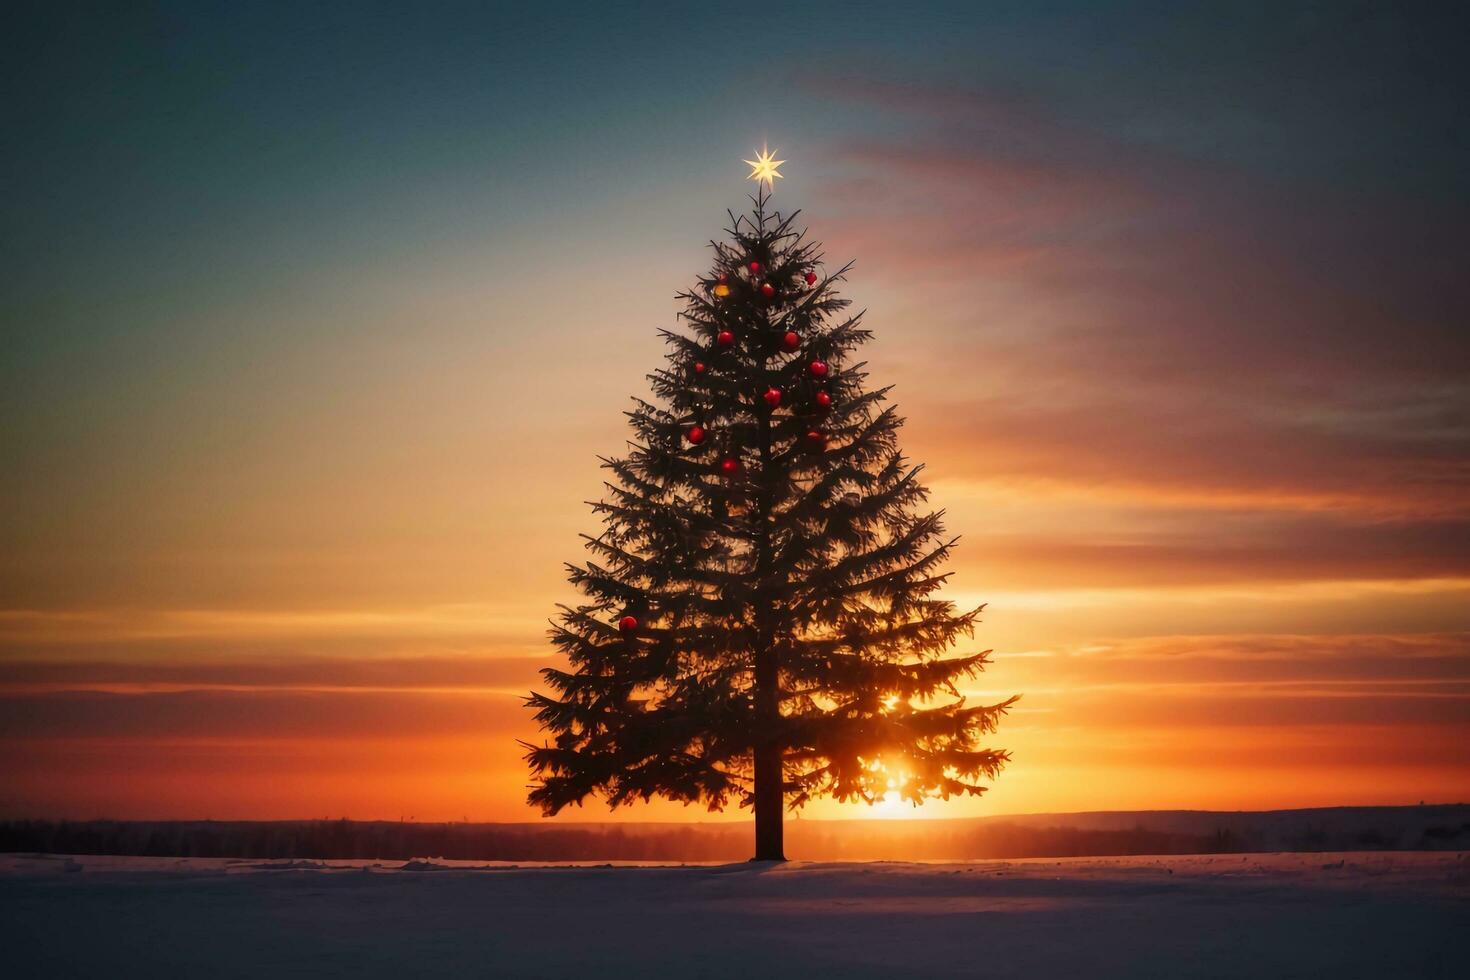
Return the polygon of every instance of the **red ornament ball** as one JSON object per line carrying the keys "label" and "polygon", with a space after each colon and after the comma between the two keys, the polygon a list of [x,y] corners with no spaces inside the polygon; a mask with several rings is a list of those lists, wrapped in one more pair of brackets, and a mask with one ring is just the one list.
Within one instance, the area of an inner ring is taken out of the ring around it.
{"label": "red ornament ball", "polygon": [[739,473],[741,467],[739,461],[733,458],[727,458],[721,462],[721,468],[724,473],[729,476],[733,476]]}
{"label": "red ornament ball", "polygon": [[769,298],[775,295],[775,289],[773,285],[769,283],[764,283],[761,287],[761,292],[764,297]]}
{"label": "red ornament ball", "polygon": [[824,409],[830,407],[833,401],[831,396],[828,392],[823,391],[816,393],[815,400],[817,405]]}
{"label": "red ornament ball", "polygon": [[821,378],[827,376],[829,372],[829,368],[825,361],[818,360],[813,360],[809,366],[810,373],[815,377]]}
{"label": "red ornament ball", "polygon": [[624,634],[631,633],[638,629],[639,623],[636,617],[629,615],[625,615],[619,622],[619,628]]}
{"label": "red ornament ball", "polygon": [[717,337],[717,341],[721,346],[728,347],[733,345],[735,341],[734,333],[727,331],[720,331]]}
{"label": "red ornament ball", "polygon": [[707,371],[707,365],[702,362],[695,362],[694,367],[694,371],[696,375],[704,375]]}
{"label": "red ornament ball", "polygon": [[805,275],[805,280],[808,286],[814,285],[817,281],[818,277],[814,272],[808,271]]}
{"label": "red ornament ball", "polygon": [[757,261],[751,261],[748,267],[751,273],[758,273],[761,269],[761,264]]}
{"label": "red ornament ball", "polygon": [[767,390],[762,396],[767,405],[774,410],[781,404],[782,394],[779,389],[772,387]]}
{"label": "red ornament ball", "polygon": [[794,352],[800,347],[800,339],[798,334],[794,331],[787,331],[784,335],[782,342],[783,348],[789,352]]}
{"label": "red ornament ball", "polygon": [[701,444],[706,438],[706,430],[702,427],[698,425],[694,425],[687,431],[686,436],[690,443],[697,446]]}
{"label": "red ornament ball", "polygon": [[825,449],[827,442],[827,436],[819,430],[812,430],[807,433],[807,439],[813,449]]}

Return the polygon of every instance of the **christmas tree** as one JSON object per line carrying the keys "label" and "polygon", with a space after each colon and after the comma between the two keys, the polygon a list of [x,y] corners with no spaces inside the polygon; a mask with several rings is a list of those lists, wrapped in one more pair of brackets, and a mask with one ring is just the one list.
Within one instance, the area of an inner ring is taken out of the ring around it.
{"label": "christmas tree", "polygon": [[798,215],[767,211],[778,162],[763,151],[751,167],[758,186],[751,215],[730,216],[729,241],[713,242],[714,268],[681,298],[686,331],[665,331],[668,366],[650,375],[654,400],[635,399],[629,418],[636,437],[626,456],[602,460],[610,475],[603,501],[593,504],[606,529],[585,541],[593,559],[567,568],[585,603],[563,609],[550,634],[571,667],[540,672],[555,694],[534,693],[527,700],[552,743],[525,746],[535,782],[528,800],[549,815],[598,794],[615,806],[658,796],[719,810],[734,801],[755,811],[756,860],[784,860],[783,813],[821,795],[873,803],[893,793],[910,802],[980,793],[1009,758],[1007,752],[979,745],[1014,700],[970,705],[955,684],[983,670],[989,651],[946,656],[959,637],[971,635],[981,609],[961,610],[938,595],[955,539],[946,536],[941,512],[928,512],[919,470],[896,447],[902,419],[852,355],[871,336],[835,289],[851,265],[824,274],[820,248],[792,225]]}

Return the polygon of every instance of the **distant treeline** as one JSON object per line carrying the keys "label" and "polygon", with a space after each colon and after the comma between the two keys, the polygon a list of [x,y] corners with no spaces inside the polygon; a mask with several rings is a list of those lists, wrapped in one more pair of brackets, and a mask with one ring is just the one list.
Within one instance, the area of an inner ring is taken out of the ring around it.
{"label": "distant treeline", "polygon": [[[953,820],[788,821],[787,855],[804,860],[920,860],[1251,852],[1470,848],[1470,807],[1453,805],[1224,813],[1189,811],[1040,815]],[[747,824],[520,824],[384,822],[341,820],[283,821],[109,821],[12,820],[0,822],[0,852],[285,859],[405,859],[425,857],[478,861],[738,861],[750,856],[752,832]]]}

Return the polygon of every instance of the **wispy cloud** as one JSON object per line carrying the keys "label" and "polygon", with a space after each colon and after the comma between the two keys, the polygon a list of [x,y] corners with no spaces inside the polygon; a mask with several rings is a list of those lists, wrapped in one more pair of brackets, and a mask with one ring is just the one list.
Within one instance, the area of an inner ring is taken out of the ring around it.
{"label": "wispy cloud", "polygon": [[1337,510],[1364,519],[1466,520],[1470,476],[1470,389],[1464,382],[1464,340],[1457,325],[1470,318],[1470,286],[1452,271],[1470,259],[1463,237],[1431,221],[1392,187],[1365,192],[1246,167],[1136,131],[1106,129],[1059,99],[1012,89],[962,88],[827,80],[808,81],[831,98],[907,121],[894,134],[838,143],[832,149],[849,181],[828,190],[829,204],[842,215],[830,237],[862,257],[864,274],[905,288],[886,310],[902,323],[874,323],[882,331],[903,330],[950,350],[917,400],[944,421],[926,423],[947,467],[973,478],[1023,481],[1174,504],[1271,510]]}

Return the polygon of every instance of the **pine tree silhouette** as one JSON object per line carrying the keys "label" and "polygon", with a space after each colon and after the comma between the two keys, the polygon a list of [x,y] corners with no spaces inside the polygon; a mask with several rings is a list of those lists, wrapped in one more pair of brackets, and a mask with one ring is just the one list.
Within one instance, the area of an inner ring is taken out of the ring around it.
{"label": "pine tree silhouette", "polygon": [[751,215],[730,215],[729,242],[715,243],[713,272],[682,298],[688,334],[665,330],[668,366],[649,376],[657,403],[635,398],[629,415],[636,437],[625,457],[602,460],[611,475],[603,501],[591,505],[606,524],[602,535],[585,537],[592,561],[566,567],[587,602],[563,609],[549,634],[572,668],[541,671],[555,695],[532,693],[527,701],[552,743],[524,746],[535,779],[528,800],[549,815],[598,793],[614,806],[658,796],[720,810],[733,800],[755,811],[756,860],[784,860],[782,813],[820,795],[875,803],[891,791],[908,801],[981,793],[1009,759],[1008,752],[979,746],[1016,698],[986,705],[968,705],[954,682],[982,671],[990,652],[944,657],[959,637],[971,635],[982,607],[964,612],[936,595],[950,574],[939,570],[954,548],[938,513],[923,510],[928,493],[896,445],[902,420],[887,402],[888,387],[866,391],[864,365],[851,356],[871,336],[834,289],[851,264],[823,278],[820,247],[791,226],[797,215],[767,214],[768,195],[760,191]]}

